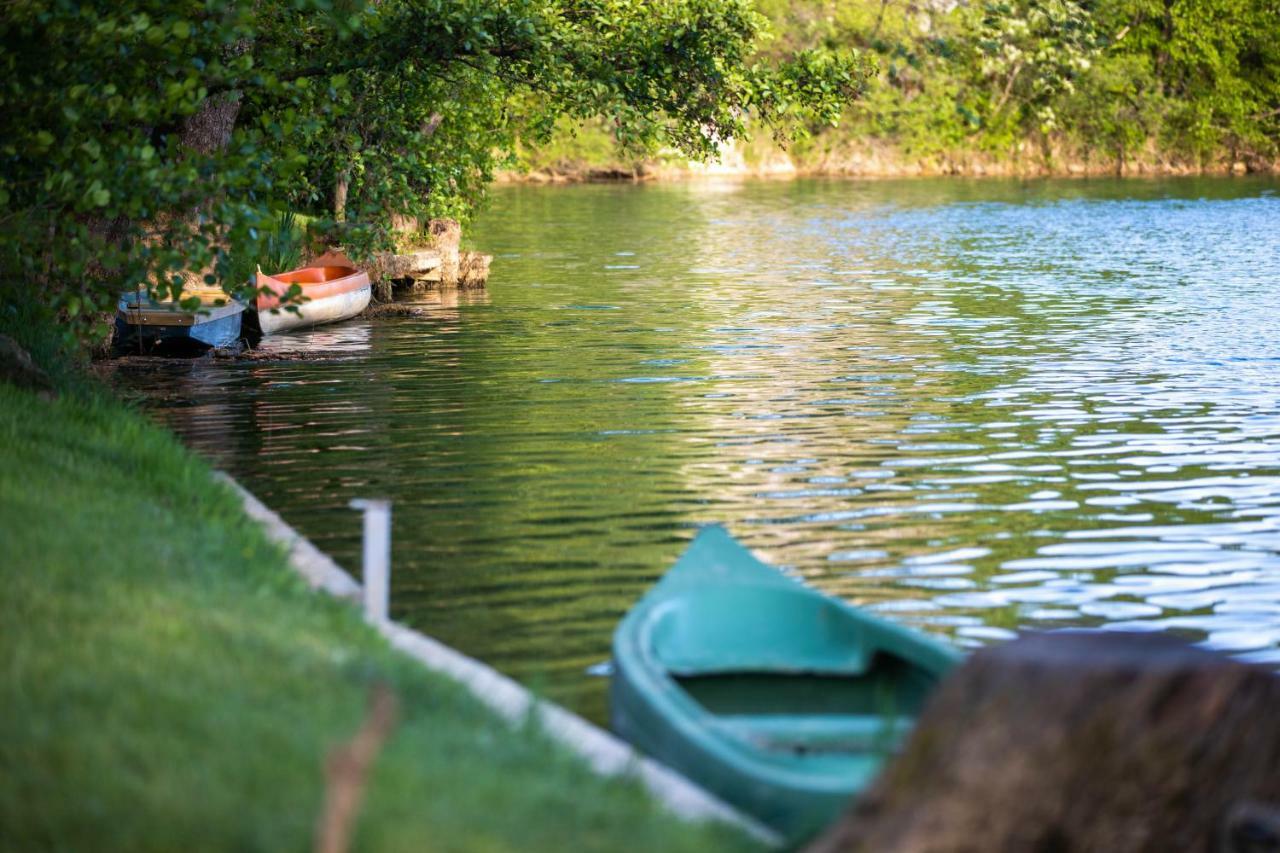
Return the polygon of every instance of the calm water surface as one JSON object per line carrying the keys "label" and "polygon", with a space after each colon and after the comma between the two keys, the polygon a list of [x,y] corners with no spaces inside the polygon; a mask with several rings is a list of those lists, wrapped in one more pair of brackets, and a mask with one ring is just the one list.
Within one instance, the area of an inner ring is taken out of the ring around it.
{"label": "calm water surface", "polygon": [[1178,632],[1249,659],[1280,665],[1280,197],[1275,183],[1231,181],[1017,183],[952,181],[806,182],[499,189],[470,237],[496,257],[487,295],[428,300],[426,316],[354,322],[279,339],[269,347],[323,359],[121,367],[119,381],[144,392],[148,407],[348,567],[359,566],[359,518],[346,506],[351,497],[387,495],[395,501],[393,614],[601,719],[610,633],[623,612],[673,560],[699,524],[718,520],[759,553],[823,589],[969,646],[1006,638],[1015,627],[1104,626]]}

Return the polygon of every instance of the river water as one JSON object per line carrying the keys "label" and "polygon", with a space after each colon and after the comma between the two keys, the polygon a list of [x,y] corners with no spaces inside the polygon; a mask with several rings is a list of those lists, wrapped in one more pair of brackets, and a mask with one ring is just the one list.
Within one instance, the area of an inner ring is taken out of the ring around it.
{"label": "river water", "polygon": [[121,367],[118,381],[144,393],[145,405],[347,567],[358,568],[360,524],[349,499],[384,495],[394,499],[393,614],[597,719],[603,718],[609,638],[618,618],[671,563],[699,524],[721,522],[764,557],[825,590],[968,646],[1000,640],[1019,627],[1101,626],[1174,631],[1248,659],[1280,666],[1280,184],[1248,180],[1035,182],[922,180],[873,182],[817,181],[498,188],[469,237],[496,258],[487,295],[425,299],[423,316],[357,321],[269,341],[268,349],[303,359]]}

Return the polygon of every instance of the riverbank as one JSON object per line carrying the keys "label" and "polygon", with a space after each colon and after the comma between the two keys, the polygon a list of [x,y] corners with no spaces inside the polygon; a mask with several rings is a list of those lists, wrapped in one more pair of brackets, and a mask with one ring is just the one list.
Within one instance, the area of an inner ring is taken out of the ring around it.
{"label": "riverbank", "polygon": [[523,150],[517,168],[497,173],[499,183],[571,183],[607,181],[664,181],[706,178],[758,178],[849,177],[864,178],[953,177],[1038,178],[1234,176],[1257,174],[1280,174],[1280,160],[1235,157],[1225,151],[1200,162],[1149,147],[1123,157],[1107,152],[1060,144],[1047,151],[1027,143],[1003,153],[974,149],[916,152],[885,139],[824,135],[786,151],[765,137],[723,146],[717,162],[695,163],[668,153],[640,158],[625,156],[606,140],[593,139],[600,131],[583,127],[573,137],[556,139],[543,148]]}
{"label": "riverbank", "polygon": [[5,543],[0,621],[7,651],[0,707],[0,847],[7,849],[176,849],[199,839],[201,849],[295,849],[309,847],[322,809],[326,755],[359,728],[373,687],[388,686],[399,707],[398,722],[373,765],[354,839],[358,849],[534,850],[648,848],[680,850],[745,849],[751,843],[724,827],[685,824],[658,809],[635,783],[601,779],[534,729],[510,730],[456,684],[395,653],[346,605],[312,593],[286,567],[283,555],[244,514],[238,498],[174,438],[86,380],[28,334],[25,341],[59,384],[56,396],[0,384],[0,540]]}

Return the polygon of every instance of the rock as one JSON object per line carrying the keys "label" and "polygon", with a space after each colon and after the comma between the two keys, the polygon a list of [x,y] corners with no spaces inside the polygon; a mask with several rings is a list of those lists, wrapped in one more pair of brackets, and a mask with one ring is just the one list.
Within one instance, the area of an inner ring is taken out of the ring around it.
{"label": "rock", "polygon": [[391,228],[393,233],[404,234],[415,234],[420,228],[418,217],[406,216],[399,214],[392,214],[390,218]]}
{"label": "rock", "polygon": [[364,318],[397,317],[418,317],[426,315],[427,311],[424,307],[417,305],[393,302],[386,303],[372,303],[359,315]]}
{"label": "rock", "polygon": [[55,385],[46,372],[34,363],[28,352],[13,339],[7,335],[0,334],[0,381],[8,382],[18,387],[39,392],[46,396],[55,396]]}
{"label": "rock", "polygon": [[934,851],[1001,853],[1089,851],[1213,851],[1217,853],[1280,852],[1280,676],[1158,633],[1062,632],[1025,636],[1005,645],[978,651],[937,690],[904,749],[868,793],[811,846],[809,853]]}
{"label": "rock", "polygon": [[439,278],[439,272],[442,261],[440,253],[433,249],[421,249],[398,254],[384,253],[377,254],[369,267],[370,276],[374,283],[374,295],[377,303],[389,303],[393,298],[393,287],[415,288],[424,282]]}
{"label": "rock", "polygon": [[248,347],[243,339],[234,342],[224,347],[213,347],[206,354],[207,357],[217,360],[233,360],[237,359],[247,351]]}
{"label": "rock", "polygon": [[440,253],[434,249],[423,249],[397,254],[384,254],[378,256],[378,269],[380,277],[392,279],[413,278],[420,278],[427,274],[440,268],[442,261]]}
{"label": "rock", "polygon": [[636,169],[632,168],[614,166],[601,168],[589,168],[586,172],[586,180],[596,182],[633,181],[640,179],[641,175]]}
{"label": "rock", "polygon": [[375,283],[375,295],[379,302],[390,302],[393,284],[415,289],[424,284],[438,284],[451,287],[460,284],[460,252],[461,228],[458,222],[451,220],[430,220],[425,233],[417,231],[417,219],[393,218],[393,224],[397,231],[413,231],[417,245],[412,241],[398,252],[378,253],[369,267],[370,276]]}

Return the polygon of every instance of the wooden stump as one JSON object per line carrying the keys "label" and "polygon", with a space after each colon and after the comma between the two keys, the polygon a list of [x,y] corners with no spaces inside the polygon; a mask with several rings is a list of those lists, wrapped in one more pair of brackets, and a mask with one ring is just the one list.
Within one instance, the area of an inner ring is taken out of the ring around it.
{"label": "wooden stump", "polygon": [[1066,632],[1029,635],[976,653],[937,690],[904,749],[869,792],[811,846],[809,853],[935,851],[1066,853],[1070,851],[1200,851],[1226,853],[1280,852],[1280,676],[1190,645],[1168,635]]}
{"label": "wooden stump", "polygon": [[464,252],[460,254],[458,273],[458,286],[464,288],[482,288],[486,285],[493,256],[475,252]]}

